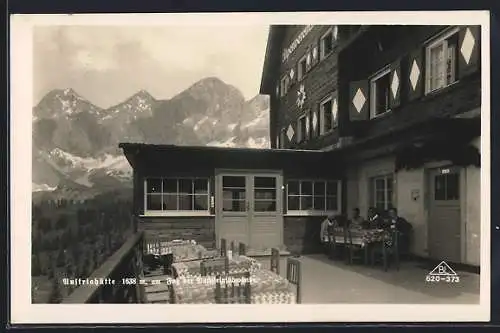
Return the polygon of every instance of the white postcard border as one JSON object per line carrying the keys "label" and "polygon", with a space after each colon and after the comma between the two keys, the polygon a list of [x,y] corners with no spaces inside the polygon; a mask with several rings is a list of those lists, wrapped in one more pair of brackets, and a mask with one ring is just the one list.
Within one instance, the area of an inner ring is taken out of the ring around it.
{"label": "white postcard border", "polygon": [[[490,317],[490,60],[489,11],[442,11],[436,12],[416,11],[412,12],[331,12],[309,13],[240,13],[218,14],[107,14],[55,15],[11,15],[10,37],[11,45],[11,108],[10,112],[11,126],[11,224],[11,320],[12,324],[97,323],[156,323],[271,322],[385,322],[389,321],[406,322],[418,322],[487,321]],[[428,25],[482,25],[481,56],[482,73],[481,178],[481,247],[480,304],[474,305],[363,304],[271,305],[197,305],[125,304],[121,305],[93,304],[70,305],[60,304],[31,304],[31,264],[31,210],[32,106],[32,88],[33,28],[38,25],[253,25],[288,24],[405,24]]]}

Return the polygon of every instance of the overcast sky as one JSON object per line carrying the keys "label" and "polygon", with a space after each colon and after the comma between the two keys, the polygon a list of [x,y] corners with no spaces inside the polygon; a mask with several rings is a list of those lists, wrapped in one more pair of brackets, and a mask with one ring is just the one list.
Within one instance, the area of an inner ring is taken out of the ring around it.
{"label": "overcast sky", "polygon": [[268,26],[233,26],[224,28],[209,26],[169,26],[143,26],[40,26],[34,29],[33,69],[34,73],[34,104],[38,102],[50,90],[60,88],[72,88],[87,99],[101,107],[107,107],[120,102],[141,89],[145,89],[158,99],[169,98],[182,91],[195,82],[207,76],[217,76],[225,82],[238,87],[248,100],[258,94],[267,38]]}

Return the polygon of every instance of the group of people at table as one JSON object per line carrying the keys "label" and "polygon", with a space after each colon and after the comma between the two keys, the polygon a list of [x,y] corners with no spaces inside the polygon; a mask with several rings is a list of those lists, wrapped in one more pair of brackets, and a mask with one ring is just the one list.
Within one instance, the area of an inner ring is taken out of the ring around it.
{"label": "group of people at table", "polygon": [[[390,208],[387,212],[387,214],[383,214],[373,207],[369,207],[366,219],[361,216],[359,208],[354,208],[349,219],[341,215],[333,216],[329,216],[322,222],[320,235],[325,253],[330,255],[332,250],[332,242],[336,242],[345,245],[354,238],[361,239],[355,244],[367,251],[371,250],[369,245],[380,244],[403,255],[407,254],[409,250],[412,226],[407,220],[399,216],[396,208]],[[394,242],[394,237],[397,237],[397,242]],[[350,234],[350,240],[346,235]],[[376,235],[378,237],[368,237]],[[353,244],[346,245],[352,246]]]}

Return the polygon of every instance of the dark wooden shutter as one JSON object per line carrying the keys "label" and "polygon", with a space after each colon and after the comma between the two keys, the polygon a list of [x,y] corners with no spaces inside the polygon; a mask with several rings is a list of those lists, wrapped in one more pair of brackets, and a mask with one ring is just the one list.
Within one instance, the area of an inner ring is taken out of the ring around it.
{"label": "dark wooden shutter", "polygon": [[460,28],[459,35],[458,51],[459,59],[458,63],[459,71],[459,78],[462,78],[475,72],[478,70],[480,63],[480,26],[465,26]]}
{"label": "dark wooden shutter", "polygon": [[360,121],[369,119],[369,107],[370,103],[369,99],[369,95],[368,80],[362,80],[360,81],[354,81],[350,83],[349,108],[349,117],[351,121]]}
{"label": "dark wooden shutter", "polygon": [[401,62],[399,59],[391,64],[390,81],[389,85],[390,91],[390,105],[391,109],[397,108],[400,104],[401,100],[401,86],[402,82],[401,69]]}
{"label": "dark wooden shutter", "polygon": [[316,122],[316,128],[314,134],[317,138],[318,137],[321,135],[321,126],[323,126],[321,119],[321,113],[318,105],[317,107],[316,105],[314,112],[316,116],[317,121]]}
{"label": "dark wooden shutter", "polygon": [[407,75],[404,76],[408,79],[408,84],[406,85],[408,88],[408,100],[414,100],[422,96],[424,91],[425,83],[424,79],[425,79],[424,52],[424,48],[419,48],[410,53],[407,64]]}

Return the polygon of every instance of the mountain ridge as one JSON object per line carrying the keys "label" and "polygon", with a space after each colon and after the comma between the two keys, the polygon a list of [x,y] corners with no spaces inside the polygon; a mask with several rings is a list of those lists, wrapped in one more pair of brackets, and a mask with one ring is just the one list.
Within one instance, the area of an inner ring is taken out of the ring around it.
{"label": "mountain ridge", "polygon": [[130,186],[131,170],[121,151],[118,147],[118,142],[129,142],[186,145],[213,145],[217,146],[265,148],[269,147],[269,96],[258,95],[247,100],[237,88],[224,82],[216,77],[207,77],[196,82],[183,91],[166,100],[157,99],[147,91],[142,89],[117,104],[107,108],[101,108],[83,97],[72,88],[55,89],[47,93],[33,109],[33,192],[37,194],[49,192],[54,193],[59,191],[68,196],[68,191],[98,193],[107,190]]}

